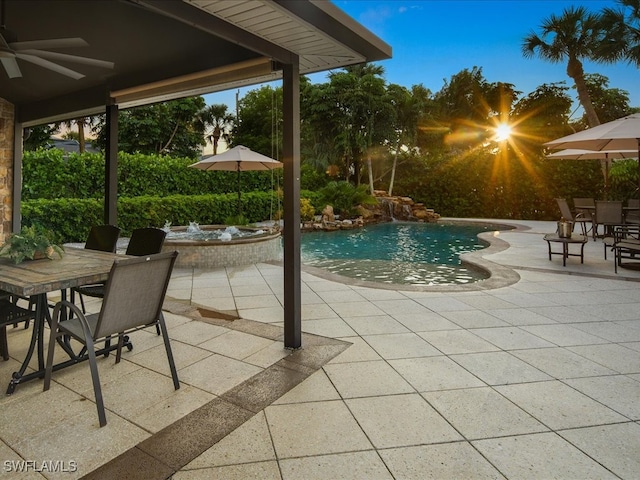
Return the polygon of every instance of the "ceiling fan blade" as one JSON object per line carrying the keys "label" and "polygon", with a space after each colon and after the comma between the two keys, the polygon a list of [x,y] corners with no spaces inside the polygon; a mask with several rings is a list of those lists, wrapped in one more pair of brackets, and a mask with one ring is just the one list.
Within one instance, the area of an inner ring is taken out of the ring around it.
{"label": "ceiling fan blade", "polygon": [[22,77],[21,72],[15,58],[0,58],[0,62],[1,62],[9,78],[15,78]]}
{"label": "ceiling fan blade", "polygon": [[54,60],[64,61],[110,69],[114,69],[114,63],[87,57],[84,57],[55,52],[51,52],[43,50],[29,49],[27,50],[21,50],[17,53],[33,55],[42,58]]}
{"label": "ceiling fan blade", "polygon": [[5,30],[1,28],[0,29],[0,48],[6,49],[10,49],[10,48],[2,33]]}
{"label": "ceiling fan blade", "polygon": [[60,74],[70,77],[77,80],[83,78],[85,75],[52,62],[38,57],[33,55],[23,54],[19,52],[16,52],[16,57],[20,59],[43,67],[53,71]]}
{"label": "ceiling fan blade", "polygon": [[10,43],[9,45],[12,49],[17,51],[29,49],[52,49],[63,48],[86,47],[90,45],[83,39],[78,37],[68,38],[50,39],[15,42]]}

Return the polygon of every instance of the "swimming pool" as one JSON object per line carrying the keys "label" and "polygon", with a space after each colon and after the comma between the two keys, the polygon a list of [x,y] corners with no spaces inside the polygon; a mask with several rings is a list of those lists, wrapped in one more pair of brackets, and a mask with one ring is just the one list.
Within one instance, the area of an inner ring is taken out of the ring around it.
{"label": "swimming pool", "polygon": [[354,230],[343,230],[332,232],[310,232],[302,234],[301,245],[301,256],[303,264],[321,268],[335,274],[367,281],[391,284],[420,285],[458,285],[471,283],[490,277],[487,271],[460,262],[460,254],[485,248],[489,245],[476,237],[482,232],[499,230],[498,225],[463,223],[418,223],[392,222],[373,225]]}

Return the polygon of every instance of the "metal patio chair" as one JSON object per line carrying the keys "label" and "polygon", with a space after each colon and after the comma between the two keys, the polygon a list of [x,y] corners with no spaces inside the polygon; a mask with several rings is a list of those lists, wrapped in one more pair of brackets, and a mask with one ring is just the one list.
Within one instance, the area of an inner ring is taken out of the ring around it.
{"label": "metal patio chair", "polygon": [[573,223],[573,228],[577,224],[581,225],[582,234],[586,237],[588,230],[586,224],[592,222],[591,218],[585,218],[582,213],[578,213],[574,214],[571,210],[567,201],[563,198],[556,198],[556,199],[561,215],[564,219]]}
{"label": "metal patio chair", "polygon": [[592,198],[573,198],[574,210],[577,216],[579,213],[582,220],[583,218],[585,229],[590,222],[590,228],[582,232],[586,236],[589,230],[593,228],[592,218],[595,211],[595,200]]}
{"label": "metal patio chair", "polygon": [[[104,299],[99,313],[86,315],[73,303],[66,301],[59,301],[54,308],[45,371],[44,390],[49,390],[53,368],[54,349],[58,337],[69,335],[86,346],[92,379],[100,426],[106,425],[106,418],[96,359],[96,344],[107,341],[111,336],[118,336],[116,363],[120,361],[122,348],[129,333],[151,326],[160,326],[174,387],[177,391],[180,387],[166,326],[162,312],[162,307],[172,270],[178,253],[170,252],[153,255],[115,260],[106,283]],[[73,311],[74,316],[65,315],[65,310]]]}
{"label": "metal patio chair", "polygon": [[[101,225],[96,225],[92,226],[88,235],[84,248],[87,249],[115,253],[120,233],[120,228],[113,225],[105,224]],[[88,295],[87,291],[93,287],[99,287],[104,288],[104,284],[99,284],[82,286],[71,289],[71,302],[75,301],[75,293],[78,293],[82,307],[82,311],[86,312],[83,298],[83,294]]]}
{"label": "metal patio chair", "polygon": [[640,199],[629,199],[627,203],[627,211],[625,212],[624,221],[625,224],[640,225]]}
{"label": "metal patio chair", "polygon": [[593,219],[593,234],[594,240],[598,235],[599,226],[603,226],[603,235],[606,237],[612,237],[613,227],[623,225],[624,221],[623,210],[623,201],[595,201],[595,213]]}
{"label": "metal patio chair", "polygon": [[[616,274],[619,267],[630,266],[632,262],[640,262],[640,225],[626,225],[614,227],[613,236],[614,241],[611,247],[614,253],[614,270]],[[624,265],[623,260],[628,260]]]}
{"label": "metal patio chair", "polygon": [[25,307],[18,304],[20,297],[1,290],[0,291],[0,356],[5,361],[9,360],[9,355],[7,334],[6,330],[9,325],[16,327],[19,323],[25,322],[25,328],[27,328],[30,320],[35,318],[35,304],[26,299],[29,305]]}
{"label": "metal patio chair", "polygon": [[119,228],[113,225],[103,224],[105,225],[100,225],[92,226],[88,235],[84,248],[94,250],[109,252],[115,253],[120,232]]}
{"label": "metal patio chair", "polygon": [[[125,253],[131,256],[140,256],[156,254],[161,252],[166,235],[164,230],[152,227],[148,227],[133,230],[130,240]],[[80,298],[82,311],[86,313],[83,296],[88,296],[96,298],[104,298],[105,286],[103,282],[99,284],[87,285],[75,288],[75,291],[80,294]]]}

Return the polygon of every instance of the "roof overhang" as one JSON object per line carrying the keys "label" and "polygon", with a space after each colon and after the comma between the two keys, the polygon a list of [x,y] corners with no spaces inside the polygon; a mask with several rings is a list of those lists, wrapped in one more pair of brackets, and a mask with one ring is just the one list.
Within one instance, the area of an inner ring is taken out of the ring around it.
{"label": "roof overhang", "polygon": [[392,55],[390,47],[328,1],[312,0],[50,0],[5,0],[6,26],[20,41],[72,37],[82,37],[90,46],[57,50],[58,52],[109,61],[115,64],[113,69],[55,61],[83,74],[83,78],[75,80],[40,66],[18,60],[23,77],[9,79],[0,65],[0,96],[15,105],[17,121],[29,126],[104,112],[106,104],[124,108],[193,95],[198,95],[275,80],[281,77],[280,65],[299,62],[301,74],[308,74],[360,63],[387,59]]}

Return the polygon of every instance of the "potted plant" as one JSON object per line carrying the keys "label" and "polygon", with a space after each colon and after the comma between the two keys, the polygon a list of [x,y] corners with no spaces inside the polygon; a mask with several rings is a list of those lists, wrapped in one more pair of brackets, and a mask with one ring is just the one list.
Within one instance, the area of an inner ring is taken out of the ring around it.
{"label": "potted plant", "polygon": [[46,258],[53,259],[55,254],[61,258],[64,251],[63,247],[53,243],[50,238],[50,233],[43,229],[35,226],[23,227],[20,233],[11,233],[8,237],[5,244],[0,249],[0,256],[9,257],[13,262],[17,264],[25,260],[32,260]]}

